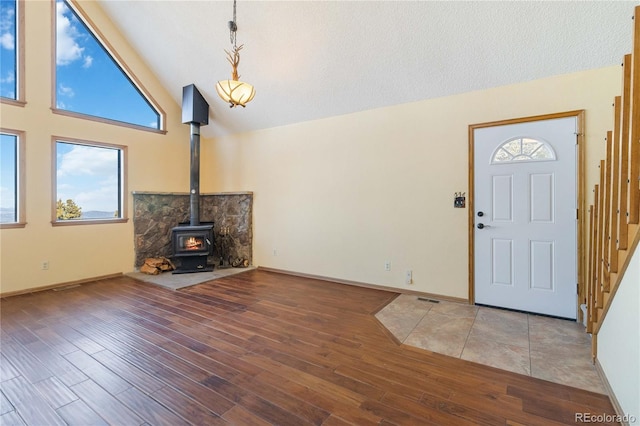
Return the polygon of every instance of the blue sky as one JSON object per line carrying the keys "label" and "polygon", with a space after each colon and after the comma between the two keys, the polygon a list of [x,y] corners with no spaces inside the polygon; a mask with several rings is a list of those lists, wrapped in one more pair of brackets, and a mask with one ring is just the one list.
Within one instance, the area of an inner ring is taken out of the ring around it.
{"label": "blue sky", "polygon": [[[154,128],[158,128],[158,116],[106,51],[71,10],[65,2],[58,0],[56,4],[56,103],[58,108]],[[57,143],[57,199],[73,199],[85,212],[93,210],[113,212],[118,209],[118,151],[113,149],[89,147],[84,145]]]}
{"label": "blue sky", "polygon": [[2,65],[0,76],[0,96],[11,98],[16,98],[16,75],[15,67],[16,63],[15,34],[16,33],[15,4],[15,0],[0,0],[0,61]]}
{"label": "blue sky", "polygon": [[58,108],[154,128],[158,128],[158,116],[135,87],[98,42],[64,2],[59,0],[56,4],[56,100]]}
{"label": "blue sky", "polygon": [[[106,51],[63,0],[56,0],[56,108],[154,128],[159,128],[159,116]],[[110,149],[92,149],[83,145],[59,144],[57,152],[57,176],[58,190],[57,199],[72,199],[85,210],[114,211],[117,207],[117,151]],[[15,97],[16,32],[15,15],[15,0],[0,0],[0,50],[1,56],[0,85],[0,96]],[[0,152],[0,185],[0,207],[12,207],[14,203],[12,183],[9,176],[13,174],[13,157],[3,148]],[[96,134],[91,140],[100,141],[100,135]],[[1,143],[5,146],[5,137]]]}
{"label": "blue sky", "polygon": [[0,174],[0,207],[5,208],[15,208],[15,198],[14,194],[15,184],[15,177],[14,168],[11,166],[15,160],[16,156],[15,143],[15,136],[1,134],[0,137],[0,163],[1,167]]}
{"label": "blue sky", "polygon": [[[0,95],[4,97],[15,98],[16,92],[15,67],[16,61],[15,34],[16,30],[15,23],[15,1],[0,0],[0,61],[1,65],[0,74]],[[5,208],[13,208],[15,204],[14,190],[15,186],[15,170],[13,166],[15,159],[15,141],[13,136],[8,136],[2,135],[0,138],[0,207]]]}

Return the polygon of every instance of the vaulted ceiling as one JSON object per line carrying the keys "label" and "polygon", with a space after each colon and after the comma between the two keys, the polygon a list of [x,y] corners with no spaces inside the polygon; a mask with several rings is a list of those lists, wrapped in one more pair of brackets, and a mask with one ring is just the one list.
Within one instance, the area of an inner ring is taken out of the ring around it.
{"label": "vaulted ceiling", "polygon": [[216,94],[215,82],[230,78],[231,69],[223,50],[231,47],[227,23],[232,17],[233,1],[149,0],[99,0],[103,8],[177,101],[181,103],[182,87],[194,82],[211,105],[210,124],[201,130],[208,137],[285,125],[337,115],[533,80],[546,77],[619,64],[624,54],[630,52],[633,9],[637,2],[617,1],[534,2],[530,1],[237,1],[238,44],[244,44],[239,71],[241,79],[255,85],[256,98],[245,108],[230,109]]}

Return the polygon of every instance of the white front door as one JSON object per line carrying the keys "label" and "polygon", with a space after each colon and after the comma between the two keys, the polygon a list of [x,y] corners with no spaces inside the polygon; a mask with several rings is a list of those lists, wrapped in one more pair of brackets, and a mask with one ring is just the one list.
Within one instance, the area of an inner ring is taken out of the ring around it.
{"label": "white front door", "polygon": [[575,319],[577,308],[577,158],[576,149],[577,117],[568,117],[474,129],[474,263],[475,303]]}

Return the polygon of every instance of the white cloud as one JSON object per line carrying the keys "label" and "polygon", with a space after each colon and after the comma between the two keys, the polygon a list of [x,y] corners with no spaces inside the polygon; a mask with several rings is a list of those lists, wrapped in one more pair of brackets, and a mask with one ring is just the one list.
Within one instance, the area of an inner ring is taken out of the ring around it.
{"label": "white cloud", "polygon": [[93,61],[93,57],[89,55],[88,55],[84,57],[84,61],[82,66],[83,68],[87,68],[91,67]]}
{"label": "white cloud", "polygon": [[99,211],[116,212],[118,201],[118,184],[117,177],[113,176],[113,178],[102,179],[90,178],[74,179],[75,184],[57,184],[57,199],[61,199],[64,201],[71,199],[85,211]]}
{"label": "white cloud", "polygon": [[15,9],[5,9],[4,12],[0,18],[0,46],[5,49],[10,50],[15,50],[15,39],[14,35],[15,31]]}
{"label": "white cloud", "polygon": [[78,36],[78,32],[69,19],[65,15],[65,13],[69,12],[67,6],[61,2],[56,2],[56,61],[57,65],[66,65],[81,58],[84,48],[80,46],[76,40]]}
{"label": "white cloud", "polygon": [[5,32],[14,32],[15,13],[15,9],[11,8],[12,9],[7,8],[4,13],[0,18],[0,31]]}
{"label": "white cloud", "polygon": [[98,148],[80,145],[76,145],[68,152],[59,156],[58,161],[57,177],[70,176],[100,176],[104,177],[113,175],[117,164],[118,152],[114,149],[110,149]]}
{"label": "white cloud", "polygon": [[13,34],[7,32],[0,35],[0,46],[5,49],[10,50],[14,50],[15,48],[15,40]]}
{"label": "white cloud", "polygon": [[99,183],[99,186],[92,190],[79,192],[74,199],[80,206],[83,206],[84,211],[94,210],[105,211],[115,211],[117,208],[118,192],[117,179],[109,179]]}
{"label": "white cloud", "polygon": [[75,95],[73,88],[60,84],[58,91],[58,92],[61,96],[72,97]]}
{"label": "white cloud", "polygon": [[62,190],[73,189],[73,186],[70,184],[64,184],[58,183],[57,186],[58,191]]}
{"label": "white cloud", "polygon": [[0,83],[11,83],[15,82],[15,75],[13,71],[8,71],[6,75],[6,77],[0,77]]}

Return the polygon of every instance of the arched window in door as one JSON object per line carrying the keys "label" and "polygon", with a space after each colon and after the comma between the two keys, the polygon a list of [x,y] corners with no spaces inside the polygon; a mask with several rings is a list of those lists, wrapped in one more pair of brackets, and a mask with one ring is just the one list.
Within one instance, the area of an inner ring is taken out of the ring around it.
{"label": "arched window in door", "polygon": [[524,137],[519,137],[510,139],[498,146],[494,152],[491,159],[491,164],[500,164],[516,162],[547,161],[552,161],[556,160],[556,155],[554,150],[547,142],[536,139]]}

